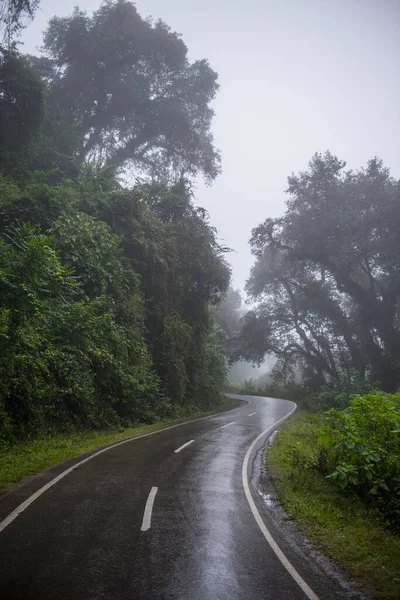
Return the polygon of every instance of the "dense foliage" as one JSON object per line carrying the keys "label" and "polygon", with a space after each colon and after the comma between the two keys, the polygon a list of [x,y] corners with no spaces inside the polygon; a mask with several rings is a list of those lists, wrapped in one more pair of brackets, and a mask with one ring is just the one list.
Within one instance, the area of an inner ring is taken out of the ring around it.
{"label": "dense foliage", "polygon": [[[52,20],[44,39],[48,58],[23,57],[13,47],[0,54],[0,440],[6,441],[39,432],[79,426],[93,427],[155,420],[167,414],[183,413],[193,406],[208,407],[218,403],[225,374],[224,338],[211,317],[211,307],[217,304],[229,285],[230,272],[206,211],[194,206],[190,182],[182,176],[202,172],[210,179],[218,172],[218,159],[209,131],[212,112],[208,105],[216,90],[216,77],[205,61],[189,64],[183,41],[164,24],[142,20],[131,1],[106,1],[91,19],[78,10],[69,18]],[[120,167],[128,162],[153,176],[132,186],[122,183]]]}
{"label": "dense foliage", "polygon": [[346,493],[355,493],[372,506],[376,507],[398,528],[400,513],[400,394],[390,395],[376,390],[363,396],[356,395],[351,398],[349,406],[343,410],[332,409],[319,418],[319,424],[315,431],[314,445],[306,453],[300,444],[292,448],[292,459],[299,469],[311,469],[326,477]]}
{"label": "dense foliage", "polygon": [[[318,453],[320,418],[308,411],[297,411],[284,425],[266,454],[268,471],[271,476],[276,495],[290,519],[295,519],[298,526],[318,549],[333,560],[347,574],[347,578],[358,586],[359,593],[354,595],[396,600],[399,592],[400,550],[399,521],[389,519],[378,510],[372,496],[369,502],[362,499],[352,490],[347,488],[343,489],[313,465],[313,458]],[[346,592],[338,595],[344,597]]]}
{"label": "dense foliage", "polygon": [[398,249],[400,245],[400,182],[392,178],[379,159],[371,160],[365,169],[345,171],[345,163],[327,153],[313,156],[308,171],[289,177],[287,209],[283,217],[267,220],[252,231],[251,246],[256,261],[247,284],[247,290],[255,306],[243,319],[243,327],[233,352],[234,360],[240,357],[258,362],[269,352],[278,357],[277,369],[282,376],[288,376],[295,369],[300,369],[306,382],[315,388],[325,383],[350,378],[354,372],[388,391],[396,391],[400,381],[400,259]]}

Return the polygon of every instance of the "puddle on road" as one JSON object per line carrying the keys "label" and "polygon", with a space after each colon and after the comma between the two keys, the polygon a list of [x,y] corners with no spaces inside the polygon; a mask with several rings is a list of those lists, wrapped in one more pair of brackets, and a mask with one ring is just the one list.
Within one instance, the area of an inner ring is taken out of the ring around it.
{"label": "puddle on road", "polygon": [[271,494],[262,492],[259,488],[258,492],[259,494],[263,499],[265,503],[268,508],[272,508],[276,506],[277,504],[276,500],[274,498]]}

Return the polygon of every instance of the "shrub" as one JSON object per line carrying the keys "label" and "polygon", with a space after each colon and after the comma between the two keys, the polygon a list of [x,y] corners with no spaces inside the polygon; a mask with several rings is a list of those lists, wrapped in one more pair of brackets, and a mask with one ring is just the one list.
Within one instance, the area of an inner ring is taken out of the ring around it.
{"label": "shrub", "polygon": [[363,395],[371,391],[373,387],[370,382],[356,372],[352,372],[350,375],[342,377],[338,380],[332,381],[322,386],[318,391],[308,394],[304,401],[305,407],[311,410],[326,410],[330,408],[345,409],[349,404],[350,398],[356,394]]}
{"label": "shrub", "polygon": [[125,287],[126,310],[122,311],[122,302],[116,310],[113,297],[105,294],[91,299],[83,294],[82,286],[68,267],[62,264],[52,237],[41,233],[38,228],[24,224],[9,227],[0,239],[0,443],[5,444],[16,438],[75,427],[102,427],[142,421],[155,421],[162,407],[159,379],[155,374],[144,336],[142,300],[137,291]]}
{"label": "shrub", "polygon": [[327,451],[327,456],[324,462],[330,472],[327,477],[343,490],[355,493],[375,505],[392,521],[398,524],[400,515],[400,394],[387,394],[377,390],[362,396],[356,395],[351,398],[349,407],[343,410],[331,409],[326,414],[326,423],[320,427],[320,436]]}

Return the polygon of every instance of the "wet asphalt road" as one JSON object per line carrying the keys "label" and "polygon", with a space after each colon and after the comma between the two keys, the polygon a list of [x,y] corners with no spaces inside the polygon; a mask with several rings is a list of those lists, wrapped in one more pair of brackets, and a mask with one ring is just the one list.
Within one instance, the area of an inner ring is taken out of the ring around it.
{"label": "wet asphalt road", "polygon": [[[267,398],[248,397],[249,403],[234,411],[160,432],[113,448],[74,470],[42,495],[0,533],[0,600],[248,600],[265,599],[299,600],[307,597],[276,556],[261,532],[247,502],[242,482],[242,464],[249,446],[257,436],[291,411],[293,403]],[[259,493],[256,461],[252,456],[249,470],[250,490],[263,519],[286,555],[320,600],[345,597],[344,592],[308,557],[287,542],[269,520],[268,509]],[[63,467],[58,466],[33,479],[0,499],[0,520],[4,518],[30,495],[74,462],[70,462]],[[141,532],[149,492],[158,487],[154,500],[150,529]],[[195,440],[176,454],[176,449],[191,440]],[[264,440],[260,440],[257,451],[260,458]]]}

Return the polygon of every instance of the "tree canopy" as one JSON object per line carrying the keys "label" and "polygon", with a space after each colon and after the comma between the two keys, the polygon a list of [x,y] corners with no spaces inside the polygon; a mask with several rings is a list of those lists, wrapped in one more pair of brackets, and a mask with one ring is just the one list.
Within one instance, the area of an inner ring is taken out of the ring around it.
{"label": "tree canopy", "polygon": [[300,363],[309,378],[322,382],[328,378],[338,379],[344,373],[355,370],[390,391],[398,387],[400,374],[400,333],[399,329],[400,267],[399,253],[400,185],[378,159],[371,160],[366,167],[357,171],[345,170],[345,163],[329,153],[314,155],[308,171],[289,177],[287,208],[283,218],[267,219],[252,232],[251,247],[256,260],[247,284],[247,290],[257,305],[244,319],[242,337],[236,346],[236,355],[258,361],[269,351],[280,357],[278,368],[286,369]]}
{"label": "tree canopy", "polygon": [[189,61],[186,46],[180,36],[175,33],[163,22],[143,19],[132,2],[125,0],[107,0],[91,17],[77,8],[70,17],[53,17],[44,35],[43,51],[45,56],[33,62],[49,86],[49,103],[78,134],[79,140],[73,156],[78,162],[95,161],[107,165],[128,165],[134,168],[134,174],[145,173],[155,177],[177,177],[203,174],[207,180],[213,180],[220,172],[220,157],[213,144],[211,124],[214,113],[210,105],[218,89],[217,76],[206,60]]}
{"label": "tree canopy", "polygon": [[[219,157],[213,146],[210,128],[213,113],[209,105],[217,90],[216,75],[205,60],[189,63],[185,43],[164,23],[142,19],[131,1],[104,2],[91,18],[77,9],[71,17],[51,19],[43,44],[47,56],[35,57],[21,55],[14,44],[0,50],[0,445],[28,435],[80,427],[105,427],[182,415],[191,410],[218,405],[226,372],[224,337],[213,321],[212,312],[229,287],[230,270],[206,211],[195,205],[190,180],[197,172],[212,180],[219,171]],[[135,175],[143,175],[135,185],[121,183],[119,166],[133,164]],[[22,11],[34,10],[36,3],[13,4]]]}

